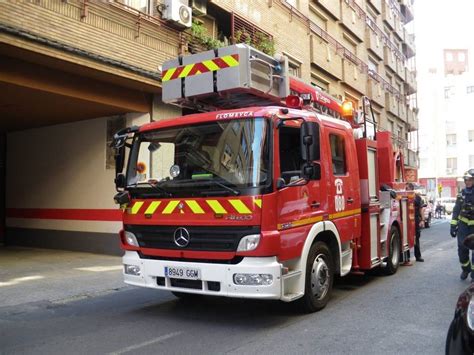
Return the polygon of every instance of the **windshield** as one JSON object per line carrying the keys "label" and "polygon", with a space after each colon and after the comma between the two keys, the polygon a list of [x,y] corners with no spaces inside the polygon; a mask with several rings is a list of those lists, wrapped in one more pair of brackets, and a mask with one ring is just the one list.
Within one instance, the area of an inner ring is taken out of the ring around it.
{"label": "windshield", "polygon": [[129,188],[153,190],[155,194],[167,194],[171,196],[184,196],[188,195],[197,196],[209,194],[240,194],[242,189],[263,187],[268,183],[269,168],[268,129],[266,120],[261,118],[237,120],[208,122],[191,126],[171,128],[140,133],[136,138],[132,149],[127,177]]}

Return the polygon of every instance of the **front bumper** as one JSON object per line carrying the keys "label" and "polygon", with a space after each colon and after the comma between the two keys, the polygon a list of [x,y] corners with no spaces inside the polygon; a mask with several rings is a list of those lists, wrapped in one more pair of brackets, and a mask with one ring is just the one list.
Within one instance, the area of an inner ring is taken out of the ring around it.
{"label": "front bumper", "polygon": [[[123,273],[125,283],[136,286],[199,294],[240,298],[267,299],[282,299],[282,265],[277,261],[276,257],[246,257],[237,265],[184,262],[160,260],[141,259],[136,251],[126,251],[123,257],[123,264],[130,265],[135,265],[141,267],[141,274],[136,276]],[[202,289],[198,289],[172,286],[171,278],[165,277],[164,266],[173,267],[199,268],[201,271]],[[248,273],[271,274],[273,277],[273,284],[266,286],[235,285],[233,281],[233,275],[236,273]],[[215,292],[208,282],[212,284],[219,283],[221,288]],[[165,285],[158,285],[159,279]]]}

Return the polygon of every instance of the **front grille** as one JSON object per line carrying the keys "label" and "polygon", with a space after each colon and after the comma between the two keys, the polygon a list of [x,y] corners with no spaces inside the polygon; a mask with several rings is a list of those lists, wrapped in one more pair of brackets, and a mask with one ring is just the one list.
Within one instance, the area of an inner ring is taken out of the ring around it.
{"label": "front grille", "polygon": [[179,226],[157,226],[135,225],[126,225],[125,230],[134,233],[140,246],[145,248],[204,251],[236,251],[241,238],[247,235],[260,233],[260,228],[256,226],[217,227],[183,226],[189,233],[189,244],[184,248],[176,245],[174,239],[174,233]]}
{"label": "front grille", "polygon": [[170,282],[172,287],[176,287],[194,289],[198,289],[202,290],[202,281],[200,280],[192,280],[180,279],[170,278]]}

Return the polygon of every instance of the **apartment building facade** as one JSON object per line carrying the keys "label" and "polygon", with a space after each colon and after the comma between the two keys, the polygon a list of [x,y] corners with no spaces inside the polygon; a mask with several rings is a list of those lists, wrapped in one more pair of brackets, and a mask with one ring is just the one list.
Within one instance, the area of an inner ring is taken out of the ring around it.
{"label": "apartment building facade", "polygon": [[392,132],[396,146],[405,151],[405,164],[415,180],[417,164],[416,139],[417,121],[414,36],[412,32],[413,10],[410,0],[316,0],[269,0],[255,1],[233,0],[130,0],[93,2],[85,0],[42,0],[0,3],[0,112],[1,120],[0,182],[4,205],[0,210],[1,232],[0,241],[11,244],[117,253],[116,234],[120,227],[120,214],[113,202],[113,153],[109,146],[113,132],[126,125],[138,124],[181,115],[182,110],[161,103],[161,66],[164,61],[179,55],[237,42],[246,42],[269,53],[279,52],[288,56],[292,74],[317,86],[340,99],[351,99],[357,105],[364,94],[372,98],[379,127]]}
{"label": "apartment building facade", "polygon": [[459,189],[464,186],[462,177],[465,171],[474,167],[474,121],[467,110],[474,97],[474,75],[468,49],[446,49],[440,53],[443,57],[439,67],[428,69],[420,74],[423,93],[420,97],[420,102],[426,101],[420,119],[420,141],[424,141],[419,153],[420,159],[420,181],[432,197],[455,197]]}

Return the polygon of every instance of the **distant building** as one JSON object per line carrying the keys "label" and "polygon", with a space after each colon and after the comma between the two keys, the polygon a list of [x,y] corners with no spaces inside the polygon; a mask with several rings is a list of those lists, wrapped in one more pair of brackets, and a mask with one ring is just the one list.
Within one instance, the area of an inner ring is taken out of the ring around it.
{"label": "distant building", "polygon": [[428,70],[423,73],[419,73],[419,84],[420,88],[419,101],[422,109],[419,115],[420,121],[420,139],[423,143],[420,147],[420,167],[419,174],[421,183],[426,186],[433,196],[439,196],[438,186],[440,186],[441,196],[455,196],[458,190],[462,185],[462,174],[470,168],[474,167],[474,121],[470,108],[474,99],[474,73],[469,70],[469,54],[467,49],[444,49],[443,54],[444,70]]}

